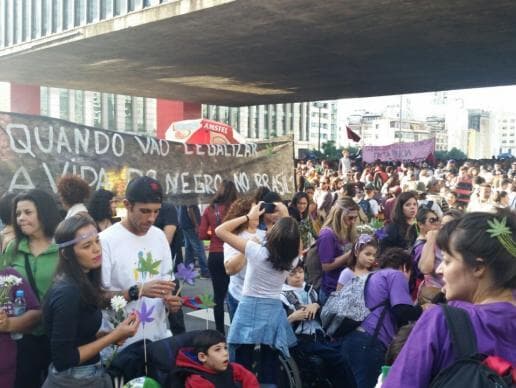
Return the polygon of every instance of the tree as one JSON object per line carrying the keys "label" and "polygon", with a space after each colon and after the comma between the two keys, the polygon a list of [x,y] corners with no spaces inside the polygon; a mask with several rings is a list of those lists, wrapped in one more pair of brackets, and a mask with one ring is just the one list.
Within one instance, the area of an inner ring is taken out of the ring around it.
{"label": "tree", "polygon": [[449,160],[447,159],[462,160],[467,159],[467,155],[462,151],[454,147],[449,151],[436,151],[436,159],[441,160]]}
{"label": "tree", "polygon": [[345,149],[349,151],[350,155],[355,155],[358,151],[358,147],[347,147],[345,148],[341,147],[337,148],[334,140],[330,140],[322,144],[322,148],[321,152],[318,151],[312,148],[311,152],[319,159],[324,159],[330,161],[338,161],[342,156],[342,151]]}

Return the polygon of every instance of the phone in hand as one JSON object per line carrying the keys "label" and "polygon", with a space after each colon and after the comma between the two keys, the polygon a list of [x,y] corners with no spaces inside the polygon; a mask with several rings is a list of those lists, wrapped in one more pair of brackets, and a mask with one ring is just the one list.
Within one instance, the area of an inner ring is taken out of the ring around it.
{"label": "phone in hand", "polygon": [[274,213],[276,209],[276,205],[273,203],[269,203],[265,202],[260,205],[260,210],[261,210],[265,209],[265,213]]}

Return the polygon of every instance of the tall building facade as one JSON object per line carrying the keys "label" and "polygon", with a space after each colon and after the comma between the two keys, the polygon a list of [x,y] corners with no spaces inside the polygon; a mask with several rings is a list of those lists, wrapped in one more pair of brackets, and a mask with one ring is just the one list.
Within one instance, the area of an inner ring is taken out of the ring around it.
{"label": "tall building facade", "polygon": [[338,133],[337,124],[338,120],[337,101],[321,101],[319,102],[311,102],[263,105],[240,107],[229,107],[210,105],[203,105],[202,112],[203,117],[213,120],[223,122],[230,125],[248,140],[267,140],[279,136],[293,136],[296,156],[301,157],[311,150],[322,148],[322,145],[328,141],[338,142]]}
{"label": "tall building facade", "polygon": [[467,154],[468,158],[477,159],[489,159],[493,155],[492,152],[491,141],[493,124],[492,115],[490,112],[478,109],[468,110],[468,139]]}
{"label": "tall building facade", "polygon": [[495,127],[495,136],[493,144],[493,153],[496,155],[506,153],[516,156],[516,112],[500,112],[496,114],[494,123]]}
{"label": "tall building facade", "polygon": [[40,87],[40,103],[41,115],[68,120],[80,124],[123,132],[129,132],[156,136],[157,128],[157,99],[87,91],[63,89],[56,88]]}
{"label": "tall building facade", "polygon": [[445,118],[441,116],[431,116],[426,118],[425,123],[427,127],[430,131],[431,137],[435,138],[435,147],[436,151],[448,151],[448,135],[445,126]]}
{"label": "tall building facade", "polygon": [[0,49],[72,29],[76,27],[105,20],[156,5],[168,2],[171,0],[0,0],[0,45]]}
{"label": "tall building facade", "polygon": [[403,118],[400,122],[399,115],[393,118],[380,114],[366,112],[358,113],[348,117],[348,121],[350,128],[361,136],[360,145],[368,145],[381,146],[399,142],[411,142],[429,139],[432,135],[425,122]]}

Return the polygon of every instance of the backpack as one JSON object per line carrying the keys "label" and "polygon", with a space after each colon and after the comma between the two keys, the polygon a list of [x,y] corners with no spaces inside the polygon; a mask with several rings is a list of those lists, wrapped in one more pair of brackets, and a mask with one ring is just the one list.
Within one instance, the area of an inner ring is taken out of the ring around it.
{"label": "backpack", "polygon": [[370,202],[366,199],[362,199],[358,204],[362,209],[366,215],[369,221],[372,217],[372,211]]}
{"label": "backpack", "polygon": [[[498,357],[483,355],[478,352],[476,337],[471,322],[469,315],[462,309],[442,304],[441,307],[443,309],[447,325],[451,336],[452,344],[456,354],[456,358],[453,364],[439,372],[435,378],[431,382],[430,388],[507,388],[512,386],[511,383],[512,380],[511,371],[514,375],[514,368],[506,361]],[[505,369],[503,375],[498,374],[488,366],[493,362],[500,366],[500,360],[508,365]]]}
{"label": "backpack", "polygon": [[315,290],[319,290],[321,284],[323,272],[322,270],[322,266],[319,255],[316,242],[314,242],[309,248],[303,261],[304,261],[305,280],[307,284],[312,284]]}
{"label": "backpack", "polygon": [[[357,328],[367,317],[371,312],[382,306],[387,306],[389,302],[383,302],[369,310],[365,303],[365,289],[372,273],[353,277],[345,287],[338,291],[332,292],[322,309],[321,314],[321,319],[323,328],[327,334],[332,337],[341,337]],[[385,315],[387,308],[385,308],[382,313],[375,330],[375,337],[377,336]]]}

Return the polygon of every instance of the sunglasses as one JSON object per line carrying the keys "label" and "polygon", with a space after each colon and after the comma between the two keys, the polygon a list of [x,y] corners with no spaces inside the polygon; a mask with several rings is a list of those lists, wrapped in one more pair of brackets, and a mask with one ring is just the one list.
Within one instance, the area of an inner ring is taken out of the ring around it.
{"label": "sunglasses", "polygon": [[430,223],[431,224],[435,224],[439,222],[439,218],[435,217],[431,217],[426,220],[426,221]]}
{"label": "sunglasses", "polygon": [[347,216],[346,215],[347,219],[351,220],[355,220],[358,219],[358,216]]}

